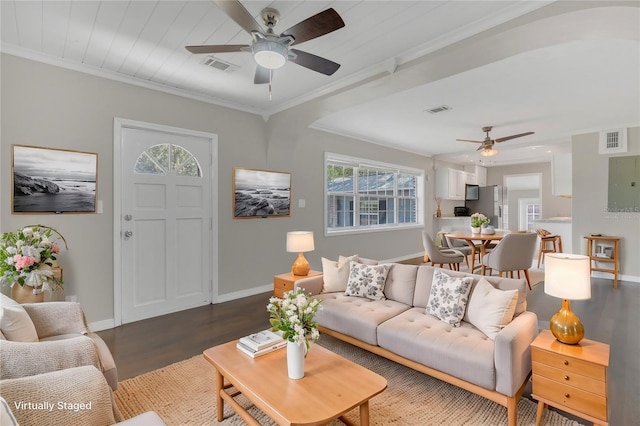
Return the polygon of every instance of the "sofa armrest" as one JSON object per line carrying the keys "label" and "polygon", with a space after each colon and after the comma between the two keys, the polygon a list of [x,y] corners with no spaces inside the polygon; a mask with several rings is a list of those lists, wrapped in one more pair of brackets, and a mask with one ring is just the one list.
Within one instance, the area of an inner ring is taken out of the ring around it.
{"label": "sofa armrest", "polygon": [[[113,425],[117,419],[115,413],[117,409],[113,401],[111,392],[102,374],[95,368],[91,366],[85,366],[31,376],[1,381],[2,395],[7,402],[19,424],[61,424],[79,424],[100,426]],[[45,401],[52,404],[51,409],[34,409],[19,403],[40,403]]]}
{"label": "sofa armrest", "polygon": [[509,396],[515,395],[530,374],[532,365],[530,345],[538,334],[538,321],[535,313],[526,311],[520,314],[508,325],[497,334],[495,339],[494,358],[496,374],[496,391]]}
{"label": "sofa armrest", "polygon": [[22,304],[22,305],[33,322],[40,340],[51,336],[76,333],[83,334],[88,333],[88,329],[80,303],[70,302],[45,302],[41,303]]}
{"label": "sofa armrest", "polygon": [[318,275],[302,279],[296,281],[294,285],[294,289],[301,288],[307,293],[314,295],[322,293],[323,283],[323,275]]}
{"label": "sofa armrest", "polygon": [[12,379],[66,369],[79,366],[93,366],[102,372],[102,366],[96,346],[90,338],[85,336],[80,336],[62,340],[39,342],[19,342],[0,340],[0,379]]}

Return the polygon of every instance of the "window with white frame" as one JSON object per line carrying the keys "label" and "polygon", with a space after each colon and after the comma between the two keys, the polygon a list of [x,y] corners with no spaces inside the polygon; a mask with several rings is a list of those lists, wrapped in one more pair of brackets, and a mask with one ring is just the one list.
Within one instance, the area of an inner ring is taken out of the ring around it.
{"label": "window with white frame", "polygon": [[369,230],[390,229],[422,225],[424,171],[390,164],[372,162],[358,158],[328,153],[325,156],[325,208],[326,230],[327,234]]}

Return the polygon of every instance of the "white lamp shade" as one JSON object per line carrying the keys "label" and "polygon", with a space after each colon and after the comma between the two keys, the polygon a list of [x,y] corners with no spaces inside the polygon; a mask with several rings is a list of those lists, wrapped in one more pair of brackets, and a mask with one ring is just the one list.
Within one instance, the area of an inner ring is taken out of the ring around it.
{"label": "white lamp shade", "polygon": [[546,253],[544,260],[545,267],[544,286],[545,293],[558,298],[570,300],[579,300],[590,299],[591,295],[590,259],[588,256],[572,254],[558,253]]}
{"label": "white lamp shade", "polygon": [[296,252],[300,253],[305,252],[309,252],[314,250],[314,240],[312,231],[292,231],[287,233],[287,237],[286,248],[287,252]]}

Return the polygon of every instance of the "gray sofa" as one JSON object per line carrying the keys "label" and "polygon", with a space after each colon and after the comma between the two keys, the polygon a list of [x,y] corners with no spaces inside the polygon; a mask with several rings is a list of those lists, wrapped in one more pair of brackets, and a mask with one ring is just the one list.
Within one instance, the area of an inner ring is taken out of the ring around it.
{"label": "gray sofa", "polygon": [[[372,300],[365,297],[346,296],[343,291],[323,292],[323,275],[298,280],[295,285],[323,300],[322,309],[315,315],[321,332],[327,334],[482,396],[507,407],[509,426],[515,426],[517,422],[517,405],[531,372],[531,356],[529,346],[538,334],[537,316],[526,310],[526,280],[494,277],[484,277],[493,287],[502,290],[517,290],[517,299],[513,319],[491,338],[470,323],[466,313],[459,326],[455,327],[427,313],[426,309],[436,268],[425,265],[390,264],[384,285],[384,300]],[[447,270],[441,271],[452,277],[472,277],[473,281],[468,304],[473,300],[474,290],[482,276]]]}

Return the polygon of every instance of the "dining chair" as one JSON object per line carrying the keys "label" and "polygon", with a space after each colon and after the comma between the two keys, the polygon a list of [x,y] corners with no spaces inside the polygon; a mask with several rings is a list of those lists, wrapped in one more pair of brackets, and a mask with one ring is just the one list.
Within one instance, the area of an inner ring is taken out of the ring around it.
{"label": "dining chair", "polygon": [[466,256],[458,250],[452,249],[440,249],[435,243],[429,234],[423,230],[422,233],[423,243],[425,251],[425,262],[431,261],[433,265],[437,265],[441,267],[446,264],[452,270],[459,271],[459,264],[466,260]]}
{"label": "dining chair", "polygon": [[538,269],[540,266],[540,262],[544,263],[544,253],[554,253],[563,251],[562,246],[562,240],[560,235],[553,234],[545,229],[537,228],[537,233],[540,239],[539,253],[538,258]]}
{"label": "dining chair", "polygon": [[513,272],[517,270],[519,278],[521,270],[523,271],[530,290],[531,285],[529,273],[533,260],[537,238],[537,233],[511,233],[506,235],[496,246],[493,250],[485,255],[482,260],[482,276],[488,269],[490,276],[495,269],[501,277],[504,272],[508,272],[509,276],[513,278]]}

